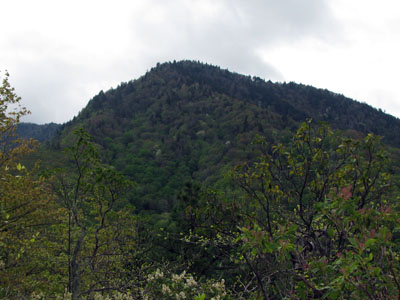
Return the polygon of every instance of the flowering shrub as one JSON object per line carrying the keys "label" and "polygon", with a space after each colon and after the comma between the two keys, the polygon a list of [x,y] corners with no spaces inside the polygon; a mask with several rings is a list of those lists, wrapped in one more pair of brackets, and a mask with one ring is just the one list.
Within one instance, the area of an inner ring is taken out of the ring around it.
{"label": "flowering shrub", "polygon": [[226,290],[224,279],[217,281],[210,280],[203,282],[196,281],[193,276],[185,272],[178,274],[171,274],[166,275],[158,269],[156,271],[148,276],[148,283],[143,294],[144,298],[149,300],[158,299],[156,300],[167,299],[173,299],[180,300],[185,299],[204,300],[208,299],[211,300],[224,300],[233,299]]}

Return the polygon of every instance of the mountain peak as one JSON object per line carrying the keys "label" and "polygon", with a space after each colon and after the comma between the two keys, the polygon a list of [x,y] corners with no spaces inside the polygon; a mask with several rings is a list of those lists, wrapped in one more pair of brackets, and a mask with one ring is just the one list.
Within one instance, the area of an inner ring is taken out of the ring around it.
{"label": "mountain peak", "polygon": [[[140,112],[145,113],[151,111],[157,106],[160,115],[166,108],[180,111],[183,103],[203,101],[208,102],[205,106],[213,106],[220,98],[228,98],[232,101],[237,101],[248,107],[254,105],[264,111],[276,115],[283,123],[284,127],[295,127],[297,123],[311,118],[317,121],[326,121],[334,128],[345,130],[354,130],[364,135],[370,132],[385,136],[387,142],[395,146],[400,146],[400,138],[398,134],[400,127],[400,120],[368,105],[329,91],[291,82],[287,83],[275,83],[256,77],[246,76],[223,69],[219,67],[197,61],[183,60],[178,61],[159,63],[144,75],[138,79],[122,84],[115,89],[100,93],[91,100],[88,105],[78,116],[79,121],[89,122],[94,116],[97,120],[100,110],[121,120],[131,119]],[[177,105],[171,108],[171,104]]]}
{"label": "mountain peak", "polygon": [[186,181],[194,180],[213,185],[223,180],[223,174],[231,167],[240,161],[250,161],[256,157],[259,150],[258,146],[252,143],[256,136],[263,136],[270,143],[289,141],[294,130],[298,128],[299,123],[311,118],[315,121],[326,121],[335,129],[345,130],[346,134],[355,137],[360,137],[370,132],[385,136],[385,142],[395,146],[400,146],[400,121],[369,106],[328,91],[294,83],[275,83],[258,78],[239,74],[210,65],[192,61],[181,61],[158,64],[143,76],[106,92],[101,92],[92,99],[84,110],[72,121],[65,125],[62,133],[59,137],[61,143],[68,144],[73,129],[83,127],[91,134],[98,145],[103,148],[104,159],[138,183],[134,205],[141,208],[163,210],[170,206],[178,191]]}

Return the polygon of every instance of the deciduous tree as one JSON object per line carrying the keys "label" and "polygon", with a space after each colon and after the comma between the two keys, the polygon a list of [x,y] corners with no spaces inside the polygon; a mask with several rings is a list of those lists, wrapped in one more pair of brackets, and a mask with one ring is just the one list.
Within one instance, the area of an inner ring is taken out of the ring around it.
{"label": "deciduous tree", "polygon": [[243,260],[249,265],[257,280],[258,295],[266,299],[276,299],[282,297],[297,299],[323,298],[336,299],[396,299],[400,296],[399,273],[398,261],[399,257],[399,244],[394,238],[394,234],[399,228],[399,213],[397,201],[388,191],[390,184],[390,177],[385,172],[386,156],[379,138],[371,134],[360,140],[352,140],[335,134],[325,125],[315,129],[310,121],[303,124],[294,136],[291,146],[278,145],[273,147],[271,154],[266,153],[255,165],[239,167],[234,174],[235,181],[244,190],[241,233],[241,247]]}
{"label": "deciduous tree", "polygon": [[125,265],[129,261],[128,257],[134,250],[135,231],[134,219],[131,212],[127,210],[118,210],[123,195],[131,185],[130,181],[126,180],[122,175],[110,167],[103,166],[99,159],[97,151],[89,136],[83,129],[76,130],[76,143],[66,150],[73,168],[60,171],[56,176],[57,180],[54,187],[60,201],[67,212],[64,228],[64,252],[68,261],[68,281],[67,286],[72,295],[72,299],[76,299],[93,294],[95,292],[108,292],[114,290],[124,290],[131,286],[130,277]]}
{"label": "deciduous tree", "polygon": [[34,142],[18,138],[14,131],[21,117],[29,113],[25,108],[20,106],[20,99],[15,93],[8,80],[8,73],[6,73],[0,87],[0,298],[18,298],[28,294],[36,288],[47,286],[49,282],[48,272],[51,267],[50,248],[45,247],[49,241],[47,232],[50,225],[56,222],[58,213],[54,200],[44,180],[35,176],[35,172],[20,164],[22,156],[30,152],[35,146]]}

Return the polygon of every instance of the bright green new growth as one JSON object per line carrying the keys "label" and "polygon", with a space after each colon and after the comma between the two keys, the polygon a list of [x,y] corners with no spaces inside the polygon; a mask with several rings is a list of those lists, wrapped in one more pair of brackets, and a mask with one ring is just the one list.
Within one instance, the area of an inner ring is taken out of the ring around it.
{"label": "bright green new growth", "polygon": [[273,147],[271,153],[262,156],[260,160],[250,167],[245,166],[237,168],[234,174],[235,181],[245,192],[243,202],[247,208],[240,225],[241,248],[242,254],[257,279],[258,294],[266,299],[274,299],[278,294],[283,298],[298,299],[322,298],[335,299],[397,299],[400,293],[399,276],[399,245],[395,235],[400,228],[397,198],[389,194],[390,178],[384,171],[387,160],[379,139],[371,134],[358,141],[344,138],[336,135],[324,124],[314,130],[310,121],[301,126],[293,138],[291,146],[278,145]]}
{"label": "bright green new growth", "polygon": [[116,210],[124,194],[133,184],[125,179],[122,175],[111,168],[102,165],[94,145],[91,141],[89,136],[84,130],[80,129],[75,132],[76,138],[75,144],[66,151],[74,170],[62,170],[56,173],[55,191],[68,215],[65,225],[64,233],[66,241],[65,253],[68,260],[68,290],[74,300],[98,292],[117,290],[125,290],[130,286],[126,279],[128,270],[124,270],[124,262],[128,257],[130,253],[124,253],[124,247],[131,244],[134,240],[134,218],[127,210]]}

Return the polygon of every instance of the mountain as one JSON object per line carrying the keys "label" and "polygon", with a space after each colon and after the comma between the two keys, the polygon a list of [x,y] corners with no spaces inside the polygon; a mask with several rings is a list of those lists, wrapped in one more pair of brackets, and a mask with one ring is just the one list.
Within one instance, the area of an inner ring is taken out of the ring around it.
{"label": "mountain", "polygon": [[370,132],[383,136],[386,143],[394,147],[400,147],[400,120],[370,106],[329,91],[294,83],[274,83],[257,77],[245,76],[214,66],[192,61],[174,61],[156,66],[139,79],[120,84],[117,88],[97,94],[73,120],[63,125],[57,135],[51,142],[53,149],[62,148],[71,142],[73,129],[84,127],[93,137],[94,141],[101,147],[104,160],[138,183],[131,200],[138,208],[161,211],[169,210],[186,181],[194,181],[209,186],[227,184],[223,176],[232,166],[241,161],[251,161],[260,151],[259,146],[252,143],[257,135],[264,137],[269,144],[288,141],[300,122],[310,118],[317,122],[326,121],[333,127],[352,137],[359,137]]}
{"label": "mountain", "polygon": [[51,123],[40,125],[32,123],[28,123],[22,122],[18,124],[16,132],[20,137],[27,139],[32,138],[42,143],[48,141],[54,137],[61,127],[61,124]]}

